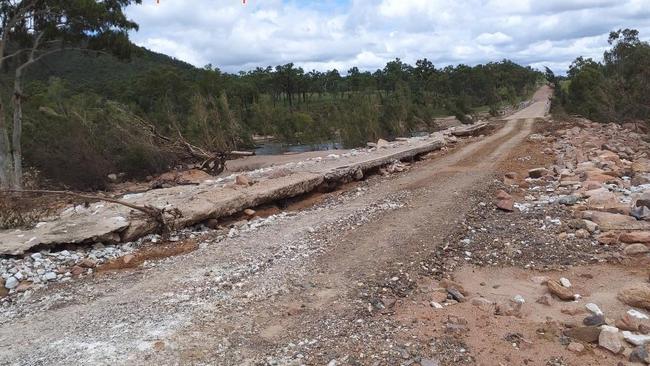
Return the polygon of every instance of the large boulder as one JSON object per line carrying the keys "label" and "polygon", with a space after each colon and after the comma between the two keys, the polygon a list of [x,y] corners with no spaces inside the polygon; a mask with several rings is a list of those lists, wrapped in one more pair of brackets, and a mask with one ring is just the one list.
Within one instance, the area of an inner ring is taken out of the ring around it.
{"label": "large boulder", "polygon": [[619,236],[619,240],[624,243],[637,243],[650,244],[650,231],[633,231],[629,232],[624,232]]}
{"label": "large boulder", "polygon": [[632,216],[614,213],[594,211],[584,211],[582,214],[583,218],[594,222],[599,225],[600,229],[604,231],[611,230],[639,230],[647,228],[650,231],[650,223],[638,221]]}
{"label": "large boulder", "polygon": [[646,309],[650,310],[650,286],[643,284],[631,286],[624,289],[619,292],[617,296],[619,300],[627,305],[634,307]]}

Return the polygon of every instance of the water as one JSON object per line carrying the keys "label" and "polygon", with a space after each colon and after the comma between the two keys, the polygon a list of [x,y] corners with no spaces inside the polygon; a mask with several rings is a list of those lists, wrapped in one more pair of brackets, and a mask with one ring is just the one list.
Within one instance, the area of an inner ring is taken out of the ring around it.
{"label": "water", "polygon": [[285,144],[278,142],[270,141],[259,144],[255,147],[255,155],[280,155],[286,153],[299,153],[313,151],[318,151],[338,149],[342,149],[343,147],[341,143],[335,142],[330,142],[315,144]]}

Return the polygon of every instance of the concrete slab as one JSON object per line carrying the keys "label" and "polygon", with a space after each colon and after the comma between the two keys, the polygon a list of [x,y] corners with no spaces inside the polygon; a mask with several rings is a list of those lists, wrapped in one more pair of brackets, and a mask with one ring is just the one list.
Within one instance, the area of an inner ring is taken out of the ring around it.
{"label": "concrete slab", "polygon": [[[178,228],[192,225],[210,218],[218,218],[228,216],[245,209],[284,198],[294,197],[312,191],[322,183],[357,176],[359,171],[364,172],[390,163],[395,160],[402,160],[439,149],[445,144],[443,134],[437,133],[429,136],[412,138],[390,143],[387,147],[346,151],[297,162],[293,162],[239,174],[246,174],[254,184],[247,186],[235,185],[235,176],[205,181],[199,185],[183,186],[152,190],[142,193],[126,195],[120,199],[139,205],[150,205],[168,210],[177,209],[183,216],[173,219],[174,227]],[[121,205],[101,202],[87,207],[71,207],[62,212],[58,218],[48,222],[39,223],[34,229],[0,231],[0,255],[19,255],[35,247],[69,243],[130,241],[156,231],[156,224],[146,215]]]}

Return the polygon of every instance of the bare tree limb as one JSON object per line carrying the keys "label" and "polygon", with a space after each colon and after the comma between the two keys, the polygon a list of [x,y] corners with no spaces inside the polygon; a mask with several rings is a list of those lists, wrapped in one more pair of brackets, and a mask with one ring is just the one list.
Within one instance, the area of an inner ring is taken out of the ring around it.
{"label": "bare tree limb", "polygon": [[[167,210],[148,205],[140,206],[125,201],[107,197],[92,195],[87,195],[69,191],[43,190],[0,190],[0,193],[17,194],[32,193],[37,194],[41,194],[64,195],[78,198],[86,200],[98,200],[121,205],[142,212],[151,218],[156,221],[162,233],[167,233],[172,229],[165,216]],[[177,209],[170,213],[174,217],[179,217],[183,215]]]}

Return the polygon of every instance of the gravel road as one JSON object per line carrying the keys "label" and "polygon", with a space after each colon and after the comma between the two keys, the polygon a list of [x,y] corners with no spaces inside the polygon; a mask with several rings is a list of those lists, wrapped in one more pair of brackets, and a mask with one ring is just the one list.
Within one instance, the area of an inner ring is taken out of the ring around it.
{"label": "gravel road", "polygon": [[17,300],[1,309],[3,317],[0,321],[0,364],[40,365],[51,364],[209,364],[222,365],[293,364],[392,364],[385,351],[390,348],[394,325],[373,317],[367,305],[384,290],[398,295],[413,285],[406,268],[418,267],[420,261],[452,233],[469,208],[477,204],[476,194],[493,179],[495,165],[530,134],[535,119],[546,114],[549,89],[544,87],[535,96],[535,103],[514,115],[496,133],[450,152],[413,163],[408,171],[386,177],[376,176],[355,184],[310,208],[273,216],[225,238],[207,235],[197,237],[198,249],[190,253],[145,263],[134,269],[101,273],[87,278],[58,285]]}

